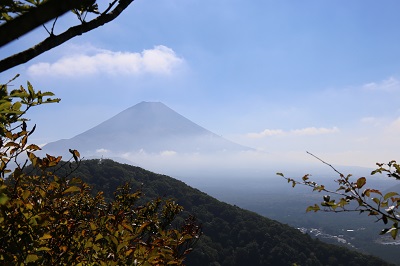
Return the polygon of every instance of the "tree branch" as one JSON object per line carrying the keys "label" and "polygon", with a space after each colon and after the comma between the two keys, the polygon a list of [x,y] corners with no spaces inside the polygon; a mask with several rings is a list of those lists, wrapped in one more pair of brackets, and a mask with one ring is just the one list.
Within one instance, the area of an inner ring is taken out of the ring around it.
{"label": "tree branch", "polygon": [[[119,0],[118,4],[110,13],[104,12],[100,15],[94,19],[86,23],[81,24],[70,28],[64,32],[58,35],[54,35],[50,36],[43,41],[32,47],[26,50],[19,53],[13,55],[0,61],[0,73],[11,68],[21,64],[25,63],[39,55],[53,48],[58,46],[67,41],[75,37],[99,27],[113,20],[121,14],[134,0]],[[109,8],[105,11],[107,11],[111,8]]]}
{"label": "tree branch", "polygon": [[328,166],[333,169],[336,173],[340,175],[341,177],[344,176],[341,172],[340,172],[334,167],[330,164],[326,162],[320,158],[313,154],[307,151],[306,153],[312,156],[323,163],[324,164]]}
{"label": "tree branch", "polygon": [[29,11],[5,23],[0,26],[0,47],[22,36],[30,31],[51,20],[62,15],[67,12],[82,4],[80,0],[49,0],[44,3],[36,7],[32,7]]}

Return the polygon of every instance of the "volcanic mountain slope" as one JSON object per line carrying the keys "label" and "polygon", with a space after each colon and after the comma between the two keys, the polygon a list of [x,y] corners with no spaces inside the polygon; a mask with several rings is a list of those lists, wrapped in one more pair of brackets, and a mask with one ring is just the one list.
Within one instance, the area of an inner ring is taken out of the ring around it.
{"label": "volcanic mountain slope", "polygon": [[188,186],[184,183],[168,176],[152,173],[141,168],[117,163],[110,160],[85,160],[73,174],[92,185],[95,191],[102,190],[106,198],[112,198],[116,187],[128,181],[136,189],[141,188],[147,200],[159,197],[174,198],[176,202],[185,208],[185,215],[194,214],[202,225],[204,234],[186,260],[186,265],[194,266],[215,265],[227,265],[231,266],[240,265],[246,266],[271,265],[390,265],[379,259],[352,251],[345,248],[327,244],[313,239],[297,230],[288,226],[246,210],[219,201],[198,190]]}
{"label": "volcanic mountain slope", "polygon": [[232,152],[250,150],[250,148],[245,147],[230,141],[219,136],[192,122],[160,102],[141,102],[98,125],[70,139],[65,139],[50,143],[44,146],[44,151],[48,153],[55,154],[65,155],[69,149],[77,149],[84,157],[93,156],[98,156],[105,153],[112,156],[121,156],[121,154],[142,152],[151,154],[155,154],[163,152],[171,152],[183,154],[194,154],[198,153],[202,154],[224,152]]}

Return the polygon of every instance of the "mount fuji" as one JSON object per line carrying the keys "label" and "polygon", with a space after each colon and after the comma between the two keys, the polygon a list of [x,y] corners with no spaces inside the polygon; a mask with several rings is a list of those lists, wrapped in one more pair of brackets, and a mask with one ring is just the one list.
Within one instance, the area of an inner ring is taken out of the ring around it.
{"label": "mount fuji", "polygon": [[212,154],[248,151],[253,149],[238,144],[228,140],[198,125],[171,109],[161,102],[142,102],[125,110],[111,118],[92,128],[70,139],[64,139],[49,143],[43,147],[43,151],[51,154],[64,155],[68,154],[68,149],[75,149],[79,151],[81,155],[85,157],[106,155],[107,156],[120,156],[124,154],[144,153],[145,154],[159,154],[164,153],[177,154]]}

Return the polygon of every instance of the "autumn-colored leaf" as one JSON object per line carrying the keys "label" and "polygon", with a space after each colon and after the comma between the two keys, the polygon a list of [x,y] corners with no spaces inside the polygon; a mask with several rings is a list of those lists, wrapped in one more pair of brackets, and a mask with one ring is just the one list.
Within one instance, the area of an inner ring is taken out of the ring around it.
{"label": "autumn-colored leaf", "polygon": [[28,254],[25,260],[27,264],[28,263],[32,263],[38,260],[40,258],[35,254]]}
{"label": "autumn-colored leaf", "polygon": [[388,193],[384,195],[384,198],[385,200],[394,196],[399,195],[397,192],[388,192]]}
{"label": "autumn-colored leaf", "polygon": [[82,191],[81,190],[80,188],[75,186],[72,186],[70,187],[64,191],[63,190],[63,194],[71,193],[76,192]]}
{"label": "autumn-colored leaf", "polygon": [[362,177],[358,179],[357,182],[357,188],[360,189],[366,184],[366,178],[364,177]]}

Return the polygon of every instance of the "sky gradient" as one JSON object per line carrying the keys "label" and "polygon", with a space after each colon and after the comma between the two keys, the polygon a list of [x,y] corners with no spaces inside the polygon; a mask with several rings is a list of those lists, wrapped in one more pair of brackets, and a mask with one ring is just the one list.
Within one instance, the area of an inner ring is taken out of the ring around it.
{"label": "sky gradient", "polygon": [[[334,164],[374,167],[375,162],[386,162],[393,159],[400,159],[400,93],[400,2],[360,0],[348,1],[240,0],[136,0],[121,16],[111,23],[70,41],[22,65],[0,74],[1,82],[6,82],[19,72],[21,76],[14,84],[25,84],[28,79],[36,89],[52,91],[63,100],[58,104],[39,107],[31,112],[30,119],[39,126],[31,141],[42,144],[64,138],[70,138],[92,127],[141,101],[159,101],[196,123],[232,141],[258,149],[284,161],[302,161],[315,160],[305,153],[309,151]],[[40,28],[0,50],[1,59],[29,46],[46,36],[45,30]],[[58,21],[55,31],[67,26],[72,16],[67,14]]]}

